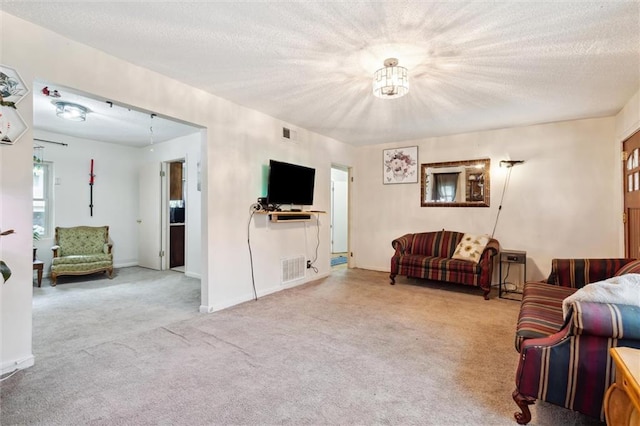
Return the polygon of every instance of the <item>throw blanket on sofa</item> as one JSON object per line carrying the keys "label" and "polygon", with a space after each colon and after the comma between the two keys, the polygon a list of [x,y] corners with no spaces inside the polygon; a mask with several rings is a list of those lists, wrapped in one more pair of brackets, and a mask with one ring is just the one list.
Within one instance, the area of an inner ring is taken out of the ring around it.
{"label": "throw blanket on sofa", "polygon": [[575,301],[605,303],[614,303],[627,305],[640,306],[640,274],[631,273],[613,277],[602,281],[588,284],[563,300],[563,317],[567,318],[570,305]]}

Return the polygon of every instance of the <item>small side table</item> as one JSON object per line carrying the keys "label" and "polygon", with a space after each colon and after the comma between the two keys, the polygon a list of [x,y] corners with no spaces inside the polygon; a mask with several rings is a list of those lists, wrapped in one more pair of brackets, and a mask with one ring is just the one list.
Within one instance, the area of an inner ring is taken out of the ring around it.
{"label": "small side table", "polygon": [[[508,298],[503,295],[514,294],[523,294],[519,291],[503,289],[503,286],[506,287],[506,277],[503,278],[503,263],[512,264],[519,264],[523,266],[523,278],[522,283],[526,282],[526,259],[527,255],[526,251],[512,250],[504,250],[499,253],[499,280],[500,278],[499,287],[499,298]],[[510,299],[513,300],[521,300],[519,299]]]}
{"label": "small side table", "polygon": [[37,279],[38,287],[41,287],[42,278],[43,272],[44,262],[40,260],[36,259],[34,260],[33,261],[33,270],[38,272],[37,273]]}
{"label": "small side table", "polygon": [[615,364],[616,370],[616,381],[610,387],[605,395],[604,404],[605,415],[607,424],[611,426],[621,426],[636,425],[640,424],[640,349],[636,349],[625,347],[614,347],[609,350],[611,356]]}

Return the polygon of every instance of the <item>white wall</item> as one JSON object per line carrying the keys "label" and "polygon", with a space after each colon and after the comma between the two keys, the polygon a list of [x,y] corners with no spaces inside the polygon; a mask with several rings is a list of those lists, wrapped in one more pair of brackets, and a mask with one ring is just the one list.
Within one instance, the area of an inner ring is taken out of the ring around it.
{"label": "white wall", "polygon": [[[201,274],[203,282],[201,311],[214,311],[249,299],[253,296],[247,244],[247,226],[250,206],[261,193],[264,166],[270,158],[316,167],[316,188],[314,210],[329,210],[331,163],[354,166],[355,148],[299,128],[297,142],[281,139],[281,126],[289,125],[259,112],[248,109],[143,68],[128,63],[2,12],[1,19],[2,63],[18,70],[29,86],[36,79],[71,87],[141,109],[207,128],[202,160],[202,221]],[[10,282],[2,287],[2,346],[0,353],[3,371],[11,369],[17,360],[31,359],[31,300],[32,294],[31,231],[32,134],[29,130],[14,147],[0,147],[2,195],[0,229],[15,228],[19,232],[10,242],[2,240],[0,255],[16,270]],[[252,225],[257,291],[262,294],[280,289],[280,258],[302,253],[311,258],[315,248],[315,228],[310,224],[271,224],[257,217]],[[329,273],[329,218],[323,216],[320,221],[320,243],[317,275],[308,269],[304,282]],[[18,107],[26,122],[32,128],[32,100],[28,96]],[[119,75],[118,84],[113,84],[113,75]]]}
{"label": "white wall", "polygon": [[[491,234],[494,224],[507,171],[498,166],[501,159],[525,160],[524,164],[513,167],[495,236],[504,248],[528,251],[527,275],[529,280],[545,278],[549,272],[552,257],[613,257],[621,255],[619,236],[620,208],[610,200],[620,189],[615,178],[620,172],[615,140],[615,118],[601,118],[464,134],[363,148],[359,151],[360,191],[356,200],[361,212],[356,219],[359,227],[377,231],[355,233],[359,248],[355,253],[360,267],[388,271],[393,239],[406,233],[445,229],[466,232]],[[381,150],[386,148],[418,145],[419,163],[425,163],[485,158],[491,158],[491,204],[490,208],[444,207],[420,207],[420,184],[382,185]]]}
{"label": "white wall", "polygon": [[201,140],[206,136],[198,132],[196,133],[154,145],[152,151],[147,147],[138,149],[141,162],[164,162],[181,159],[185,159],[186,177],[186,225],[185,258],[185,274],[190,277],[201,278],[201,234],[202,230],[201,215],[202,204],[201,199],[201,191],[197,191],[197,165],[201,160]]}
{"label": "white wall", "polygon": [[[138,242],[137,233],[138,189],[139,149],[103,142],[77,138],[50,132],[34,131],[35,138],[65,143],[69,146],[64,146],[41,142],[35,142],[45,148],[42,150],[44,161],[53,163],[54,196],[53,226],[67,227],[84,225],[91,226],[109,225],[109,236],[113,243],[114,267],[136,266]],[[38,258],[45,262],[45,271],[49,273],[52,255],[53,238],[44,238],[34,244],[38,249]],[[89,206],[90,202],[89,173],[91,159],[94,159],[93,216],[90,215]]]}

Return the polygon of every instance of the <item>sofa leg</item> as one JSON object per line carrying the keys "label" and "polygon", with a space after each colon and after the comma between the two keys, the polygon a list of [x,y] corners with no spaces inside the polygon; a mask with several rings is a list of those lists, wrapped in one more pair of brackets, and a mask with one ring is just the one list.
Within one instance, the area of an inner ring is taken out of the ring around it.
{"label": "sofa leg", "polygon": [[113,268],[109,268],[107,271],[109,276],[109,279],[112,279],[113,273]]}
{"label": "sofa leg", "polygon": [[396,274],[390,274],[389,279],[390,277],[390,285],[394,285],[395,283],[395,278]]}
{"label": "sofa leg", "polygon": [[518,424],[525,425],[531,421],[531,413],[528,405],[533,405],[537,399],[523,395],[517,389],[513,391],[512,396],[513,399],[520,409],[522,411],[514,413],[514,418]]}
{"label": "sofa leg", "polygon": [[489,300],[490,289],[486,290],[484,290],[483,295],[483,296],[485,300]]}
{"label": "sofa leg", "polygon": [[52,272],[50,275],[51,282],[51,286],[54,287],[56,286],[57,282],[57,276],[56,274]]}

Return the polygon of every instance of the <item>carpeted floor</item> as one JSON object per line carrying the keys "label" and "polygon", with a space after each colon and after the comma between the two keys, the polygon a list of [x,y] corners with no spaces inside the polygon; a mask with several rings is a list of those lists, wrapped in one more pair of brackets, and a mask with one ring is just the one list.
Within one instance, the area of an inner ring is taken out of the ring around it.
{"label": "carpeted floor", "polygon": [[[199,282],[174,272],[162,273],[135,268],[120,269],[112,281],[100,279],[34,289],[34,347],[36,366],[19,372],[1,384],[1,425],[35,424],[52,425],[138,425],[273,424],[516,425],[512,417],[516,407],[511,399],[518,356],[513,347],[513,333],[519,303],[495,298],[485,302],[477,289],[402,279],[390,287],[386,273],[346,269],[336,271],[328,278],[284,291],[213,314],[199,314]],[[587,425],[600,423],[550,404],[538,403],[533,408],[533,425]]]}
{"label": "carpeted floor", "polygon": [[331,266],[335,266],[345,264],[347,263],[347,257],[345,256],[339,255],[341,256],[336,256],[331,258]]}

